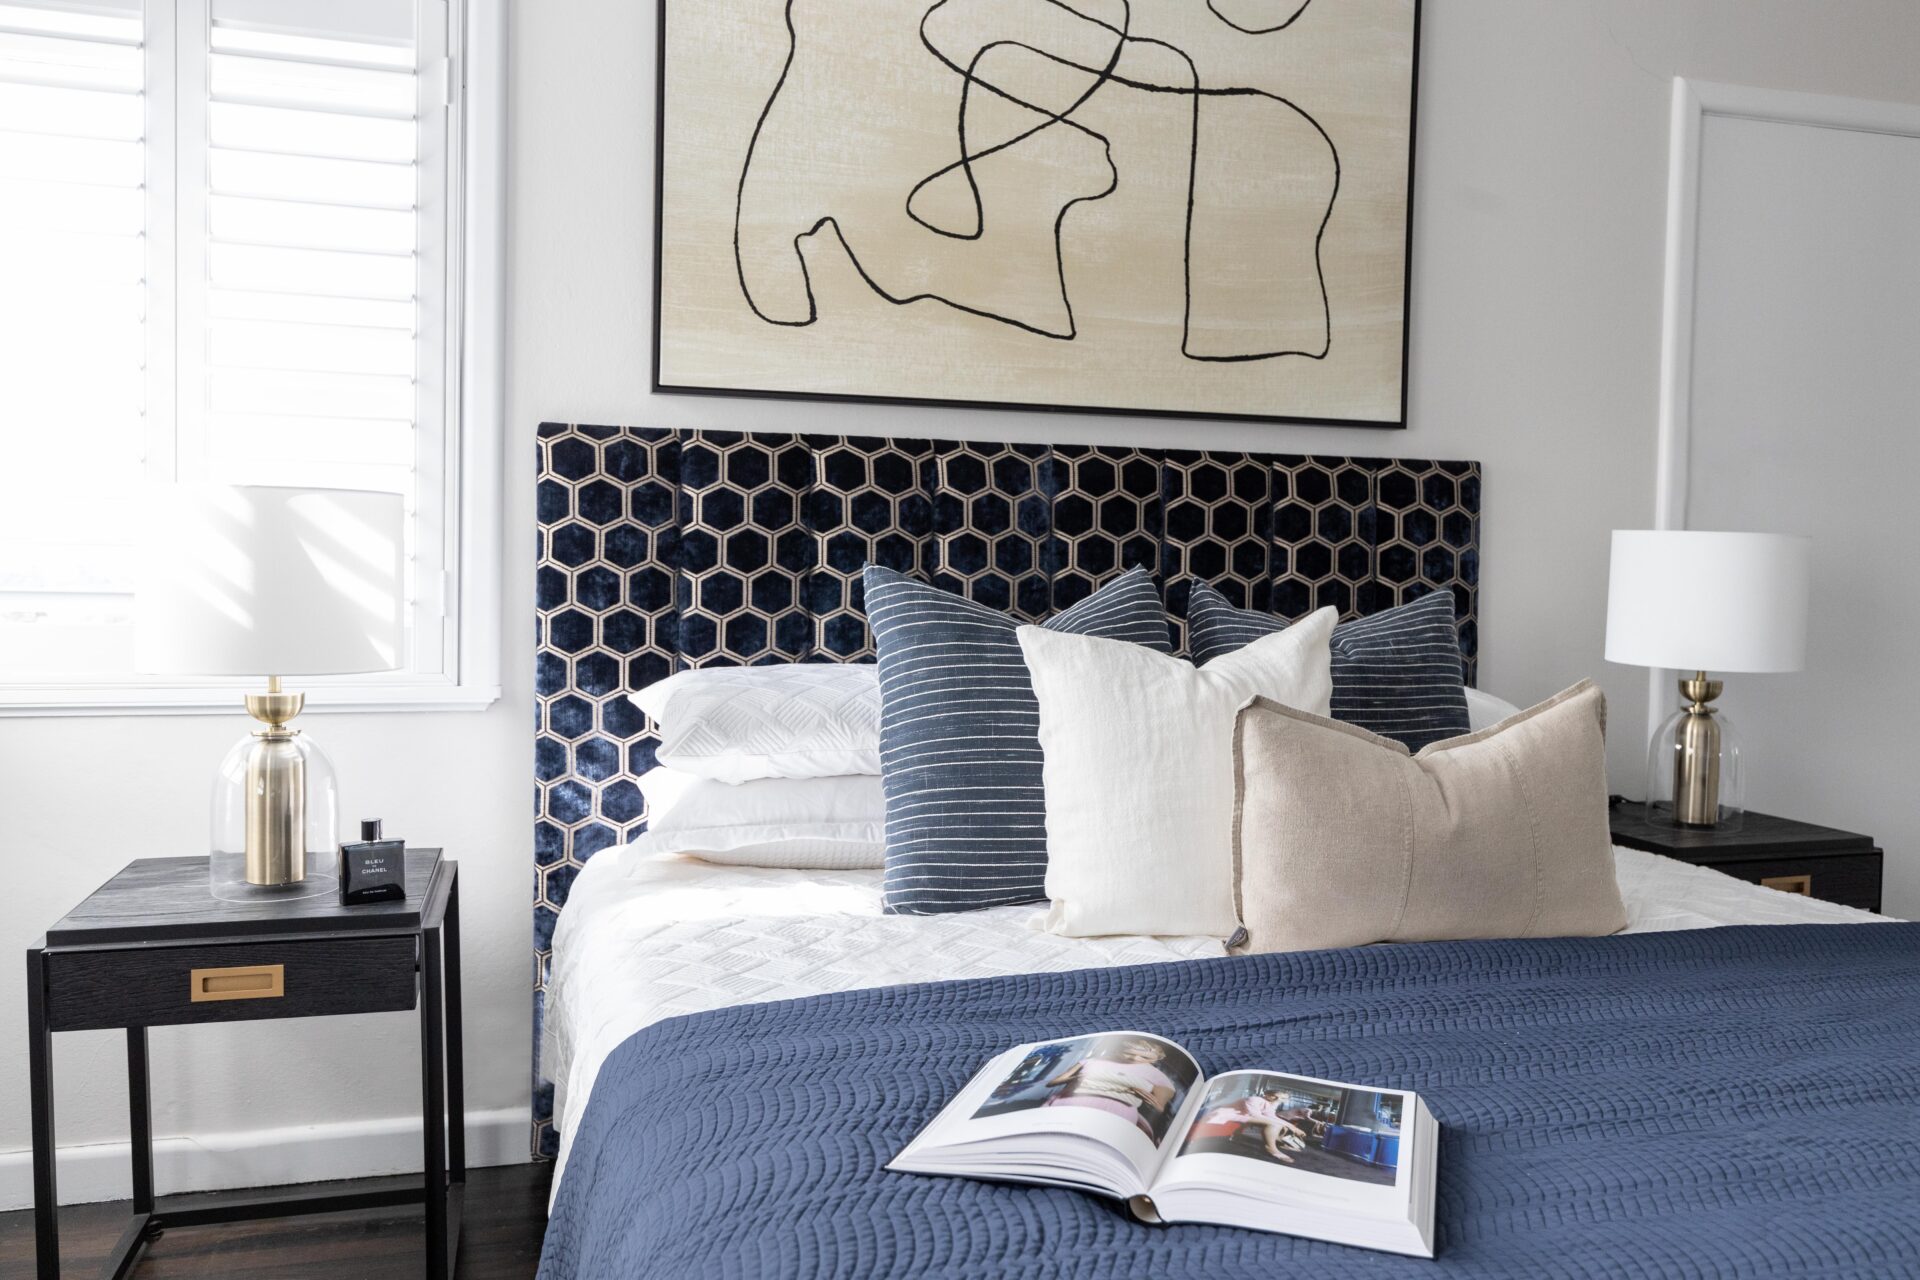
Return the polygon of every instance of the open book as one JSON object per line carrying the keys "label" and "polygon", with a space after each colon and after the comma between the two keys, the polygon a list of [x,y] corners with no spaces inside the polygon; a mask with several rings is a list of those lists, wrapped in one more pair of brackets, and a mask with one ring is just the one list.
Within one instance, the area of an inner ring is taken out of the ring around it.
{"label": "open book", "polygon": [[1066,1186],[1126,1200],[1136,1217],[1149,1222],[1202,1222],[1272,1231],[1385,1251],[1432,1257],[1438,1125],[1417,1095],[1261,1070],[1236,1070],[1208,1078],[1181,1045],[1149,1033],[1122,1031],[1022,1045],[995,1056],[887,1167],[897,1170]]}

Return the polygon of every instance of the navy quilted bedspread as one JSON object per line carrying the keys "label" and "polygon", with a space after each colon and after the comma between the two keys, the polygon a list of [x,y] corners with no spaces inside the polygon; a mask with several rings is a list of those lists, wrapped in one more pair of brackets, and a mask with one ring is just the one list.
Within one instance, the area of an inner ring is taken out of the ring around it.
{"label": "navy quilted bedspread", "polygon": [[[540,1270],[543,1280],[681,1276],[1303,1278],[1486,1276],[1522,1278],[1920,1276],[1920,924],[1736,927],[1619,937],[1401,945],[883,988],[720,1010],[666,1021],[638,1033],[610,1058],[592,1092],[551,1217]],[[1420,1091],[1442,1125],[1436,1261],[1405,1258],[1232,1228],[1137,1225],[1118,1204],[1075,1192],[885,1172],[883,1166],[989,1056],[1016,1043],[1119,1027],[1160,1032],[1186,1045],[1209,1071],[1256,1066]]]}

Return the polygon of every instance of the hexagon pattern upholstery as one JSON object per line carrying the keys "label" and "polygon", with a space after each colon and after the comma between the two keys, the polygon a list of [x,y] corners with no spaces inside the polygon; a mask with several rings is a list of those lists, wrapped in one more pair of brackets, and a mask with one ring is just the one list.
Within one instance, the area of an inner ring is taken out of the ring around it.
{"label": "hexagon pattern upholstery", "polygon": [[[658,739],[649,720],[623,695],[686,666],[873,660],[862,608],[861,571],[869,559],[1032,621],[1075,603],[1127,566],[1149,565],[1166,592],[1178,652],[1184,652],[1185,576],[1206,577],[1234,604],[1293,618],[1327,604],[1354,618],[1443,589],[1454,593],[1468,684],[1476,673],[1480,469],[1478,463],[704,431],[546,423],[538,429],[536,628],[535,1025],[537,1035],[555,920],[578,869],[598,850],[631,839],[647,826],[637,777],[653,766]],[[536,1080],[534,1149],[552,1155],[551,1088]]]}

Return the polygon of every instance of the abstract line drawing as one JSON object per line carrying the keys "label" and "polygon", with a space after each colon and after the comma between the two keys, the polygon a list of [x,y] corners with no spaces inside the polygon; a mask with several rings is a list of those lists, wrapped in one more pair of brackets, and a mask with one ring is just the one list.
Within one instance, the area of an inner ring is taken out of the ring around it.
{"label": "abstract line drawing", "polygon": [[1419,0],[662,0],[654,386],[661,390],[973,404],[1384,426],[1404,426],[1408,255]]}
{"label": "abstract line drawing", "polygon": [[[1336,143],[1312,116],[1288,99],[1253,87],[1208,85],[1189,53],[1166,41],[1129,34],[1134,0],[1118,0],[1119,21],[1108,22],[1059,0],[935,0],[918,25],[924,51],[959,78],[956,160],[916,181],[905,193],[905,214],[930,234],[978,244],[990,219],[975,167],[1056,130],[1067,129],[1101,149],[1106,181],[1096,190],[1064,198],[1050,218],[1059,312],[1049,315],[960,301],[937,282],[913,292],[890,283],[886,268],[865,262],[857,246],[859,213],[822,215],[792,235],[790,258],[779,243],[742,244],[741,226],[748,199],[779,194],[754,185],[755,161],[769,132],[773,146],[796,147],[824,115],[821,105],[789,90],[789,82],[809,75],[803,61],[832,55],[805,47],[795,10],[830,0],[786,0],[786,26],[792,41],[783,71],[759,117],[741,170],[733,243],[743,296],[756,315],[772,324],[802,326],[819,319],[802,244],[829,230],[869,288],[893,304],[934,301],[1047,338],[1070,341],[1078,336],[1061,248],[1062,226],[1076,205],[1109,197],[1121,184],[1107,135],[1075,119],[1100,92],[1167,94],[1185,99],[1192,123],[1186,150],[1187,200],[1182,237],[1184,299],[1179,350],[1188,360],[1260,360],[1292,355],[1318,359],[1327,356],[1333,334],[1319,247],[1338,195],[1340,167]],[[1203,115],[1210,130],[1261,132],[1297,159],[1241,181],[1256,181],[1279,242],[1264,246],[1273,259],[1311,255],[1311,290],[1304,288],[1300,263],[1286,264],[1268,282],[1251,322],[1226,323],[1254,265],[1238,248],[1207,238],[1208,208],[1198,185],[1205,160],[1202,144]],[[1087,78],[1064,106],[1050,106],[1020,83],[1021,62],[1033,58]],[[981,95],[1027,114],[1005,138],[975,142],[993,127]],[[966,187],[966,210],[961,230],[937,222],[941,187]],[[928,29],[942,11],[961,9],[973,48]],[[1308,7],[1303,1],[1284,20],[1267,27],[1244,27],[1208,5],[1221,22],[1246,35],[1284,30]],[[1054,42],[1044,47],[987,33],[1021,27],[1047,29]],[[1196,273],[1200,284],[1199,308],[1217,310],[1210,342],[1195,342]],[[992,211],[993,220],[1040,216],[1046,209],[1007,201]],[[1083,61],[1074,51],[1096,46],[1106,40],[1100,61]],[[1305,183],[1278,178],[1318,168]]]}

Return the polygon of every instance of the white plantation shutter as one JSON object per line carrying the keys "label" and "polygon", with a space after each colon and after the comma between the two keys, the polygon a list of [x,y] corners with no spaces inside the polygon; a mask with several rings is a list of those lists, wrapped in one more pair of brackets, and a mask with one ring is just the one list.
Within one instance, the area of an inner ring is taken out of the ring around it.
{"label": "white plantation shutter", "polygon": [[130,518],[140,486],[155,479],[376,489],[406,496],[409,525],[409,666],[395,681],[447,675],[457,664],[456,634],[443,616],[457,545],[457,418],[458,220],[452,216],[453,98],[447,0],[146,0],[34,0],[0,0],[0,468],[0,681],[142,683],[130,669]]}
{"label": "white plantation shutter", "polygon": [[16,665],[96,667],[112,661],[114,640],[108,627],[125,614],[125,550],[133,535],[125,515],[143,472],[145,415],[147,102],[144,90],[144,39],[139,4],[81,6],[0,2],[0,626],[12,639]]}
{"label": "white plantation shutter", "polygon": [[180,314],[198,317],[205,342],[180,342],[180,467],[222,483],[364,488],[403,494],[411,516],[407,593],[414,604],[409,638],[415,671],[442,669],[438,582],[445,558],[444,486],[446,346],[445,9],[435,0],[417,9],[412,0],[210,0],[204,19],[189,22],[201,40],[180,58],[182,82],[201,86],[198,99],[181,98],[180,225],[201,231],[181,238]]}

